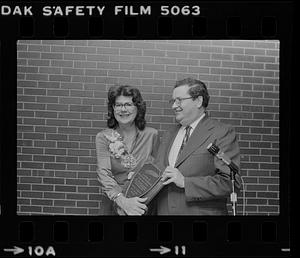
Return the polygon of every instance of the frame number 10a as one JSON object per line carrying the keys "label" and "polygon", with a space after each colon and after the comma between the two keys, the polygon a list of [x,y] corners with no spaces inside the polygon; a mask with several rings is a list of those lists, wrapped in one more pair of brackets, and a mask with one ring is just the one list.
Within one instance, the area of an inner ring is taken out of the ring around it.
{"label": "frame number 10a", "polygon": [[22,253],[26,253],[26,251],[28,251],[28,255],[31,256],[56,256],[56,254],[54,248],[51,246],[45,247],[45,248],[41,246],[28,246],[28,248],[27,250],[22,248],[22,247],[15,246],[11,248],[4,248],[3,251],[7,253],[12,253],[13,255],[17,255]]}
{"label": "frame number 10a", "polygon": [[45,255],[47,256],[52,255],[50,256],[55,256],[55,251],[53,247],[51,246],[48,247],[44,249],[42,246],[35,246],[37,247],[28,246],[28,252],[30,256],[41,256]]}

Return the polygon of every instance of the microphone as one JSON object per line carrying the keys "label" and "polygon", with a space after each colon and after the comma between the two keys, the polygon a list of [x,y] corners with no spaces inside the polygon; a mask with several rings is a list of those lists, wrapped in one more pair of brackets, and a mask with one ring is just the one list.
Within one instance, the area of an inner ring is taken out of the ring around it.
{"label": "microphone", "polygon": [[210,153],[218,158],[224,162],[231,170],[234,174],[233,177],[239,171],[239,167],[228,157],[223,153],[225,152],[220,151],[219,147],[212,143],[210,143],[207,147],[207,148]]}
{"label": "microphone", "polygon": [[212,143],[210,143],[207,147],[208,151],[215,156],[224,162],[230,169],[230,175],[232,186],[232,192],[230,196],[230,197],[232,204],[233,214],[235,217],[236,213],[236,209],[237,195],[235,192],[234,182],[235,180],[235,174],[238,173],[239,169],[239,167],[228,157],[223,153],[225,152],[220,151],[219,147]]}

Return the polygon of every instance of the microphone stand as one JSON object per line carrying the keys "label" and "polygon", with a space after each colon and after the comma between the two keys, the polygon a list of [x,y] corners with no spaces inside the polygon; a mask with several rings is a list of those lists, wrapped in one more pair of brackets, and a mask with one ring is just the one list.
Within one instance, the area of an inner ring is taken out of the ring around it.
{"label": "microphone stand", "polygon": [[210,143],[207,147],[208,151],[219,159],[223,161],[230,169],[230,176],[232,187],[232,192],[230,196],[230,201],[231,199],[232,205],[233,215],[236,216],[236,211],[237,195],[235,191],[234,182],[235,184],[235,174],[238,173],[239,169],[238,166],[225,156],[224,152],[220,151],[219,147],[212,143]]}
{"label": "microphone stand", "polygon": [[230,196],[230,199],[232,203],[233,216],[236,216],[236,207],[237,199],[237,195],[235,191],[235,185],[234,187],[235,179],[235,175],[233,169],[230,168],[230,175],[232,187],[232,192]]}

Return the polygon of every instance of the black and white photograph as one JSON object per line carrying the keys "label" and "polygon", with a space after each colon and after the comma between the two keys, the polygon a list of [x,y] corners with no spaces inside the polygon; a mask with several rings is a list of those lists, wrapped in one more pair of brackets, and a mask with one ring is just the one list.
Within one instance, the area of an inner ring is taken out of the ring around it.
{"label": "black and white photograph", "polygon": [[17,73],[17,215],[34,215],[141,216],[171,215],[216,216],[280,216],[279,137],[279,63],[280,41],[275,39],[255,40],[174,40],[73,40],[67,39],[51,40],[24,39],[16,41]]}
{"label": "black and white photograph", "polygon": [[0,210],[0,257],[242,257],[290,257],[294,251],[295,228],[292,218],[292,184],[295,174],[291,164],[297,160],[291,148],[297,137],[292,137],[293,123],[297,122],[292,103],[295,96],[295,70],[294,20],[295,12],[294,1],[150,1],[146,2],[134,1],[117,2],[113,1],[43,1],[15,2],[8,0],[0,3],[0,103],[1,107]]}

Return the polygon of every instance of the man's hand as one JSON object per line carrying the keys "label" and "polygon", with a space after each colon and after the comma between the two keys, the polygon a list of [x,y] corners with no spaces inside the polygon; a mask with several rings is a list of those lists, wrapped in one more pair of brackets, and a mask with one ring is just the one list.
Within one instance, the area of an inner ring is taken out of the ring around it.
{"label": "man's hand", "polygon": [[184,177],[178,169],[170,166],[168,166],[163,173],[162,176],[163,185],[166,185],[173,182],[177,186],[181,188],[184,188]]}

